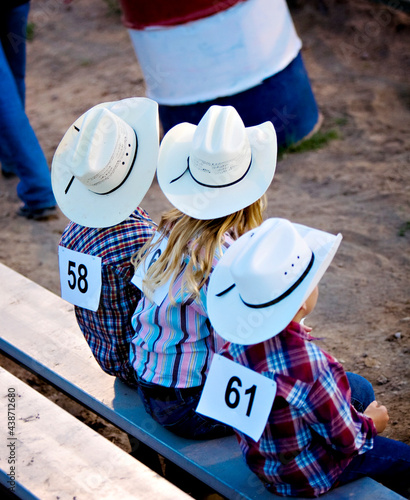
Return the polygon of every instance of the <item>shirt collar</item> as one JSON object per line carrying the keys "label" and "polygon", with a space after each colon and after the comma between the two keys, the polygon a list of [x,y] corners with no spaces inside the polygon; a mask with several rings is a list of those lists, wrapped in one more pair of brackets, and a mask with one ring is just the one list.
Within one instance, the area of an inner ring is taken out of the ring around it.
{"label": "shirt collar", "polygon": [[310,334],[307,328],[303,325],[294,321],[290,321],[292,322],[284,329],[284,331],[293,335],[296,335],[306,340],[310,341],[314,339]]}

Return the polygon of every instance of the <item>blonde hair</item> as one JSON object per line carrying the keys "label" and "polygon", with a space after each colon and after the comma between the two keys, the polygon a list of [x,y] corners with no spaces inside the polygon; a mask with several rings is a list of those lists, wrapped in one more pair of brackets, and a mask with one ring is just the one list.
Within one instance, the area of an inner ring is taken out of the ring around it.
{"label": "blonde hair", "polygon": [[184,214],[177,209],[171,209],[162,216],[157,232],[160,236],[152,245],[152,238],[131,258],[135,269],[141,264],[154,248],[158,247],[164,238],[168,238],[168,242],[165,250],[155,262],[148,268],[143,283],[143,293],[151,300],[154,290],[171,280],[169,291],[171,303],[175,303],[171,290],[174,282],[183,269],[184,275],[181,295],[187,294],[187,298],[195,299],[199,296],[200,290],[207,280],[212,269],[213,260],[216,252],[221,251],[225,233],[229,233],[234,240],[246,232],[259,226],[263,221],[263,213],[266,208],[266,194],[259,199],[249,206],[225,217],[209,220],[203,220],[195,219]]}

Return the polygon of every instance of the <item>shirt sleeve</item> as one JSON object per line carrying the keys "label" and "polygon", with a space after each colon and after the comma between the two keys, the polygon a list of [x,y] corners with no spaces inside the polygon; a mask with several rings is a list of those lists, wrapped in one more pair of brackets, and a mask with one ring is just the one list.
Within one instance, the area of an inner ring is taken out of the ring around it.
{"label": "shirt sleeve", "polygon": [[364,415],[357,412],[351,404],[351,393],[349,383],[345,372],[342,366],[334,360],[327,360],[327,365],[321,368],[318,375],[306,397],[302,406],[303,417],[314,431],[325,439],[328,445],[341,454],[348,457],[363,453],[373,448],[373,438],[377,433],[372,420]]}

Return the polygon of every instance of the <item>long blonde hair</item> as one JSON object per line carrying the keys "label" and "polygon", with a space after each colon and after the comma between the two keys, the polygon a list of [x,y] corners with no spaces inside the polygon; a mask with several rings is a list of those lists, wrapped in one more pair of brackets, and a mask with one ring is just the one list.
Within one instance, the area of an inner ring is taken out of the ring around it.
{"label": "long blonde hair", "polygon": [[143,293],[151,300],[154,290],[171,280],[169,291],[171,303],[175,303],[171,291],[174,281],[184,268],[184,277],[182,293],[193,299],[197,298],[211,271],[214,257],[216,252],[221,251],[225,233],[229,233],[234,240],[246,232],[259,226],[263,221],[263,213],[267,206],[266,194],[259,199],[249,206],[225,217],[209,220],[203,220],[195,219],[182,213],[177,209],[171,209],[162,216],[157,232],[159,236],[154,245],[150,239],[132,258],[135,269],[140,265],[153,249],[158,247],[164,238],[168,238],[168,242],[165,250],[155,262],[148,268],[143,283]]}

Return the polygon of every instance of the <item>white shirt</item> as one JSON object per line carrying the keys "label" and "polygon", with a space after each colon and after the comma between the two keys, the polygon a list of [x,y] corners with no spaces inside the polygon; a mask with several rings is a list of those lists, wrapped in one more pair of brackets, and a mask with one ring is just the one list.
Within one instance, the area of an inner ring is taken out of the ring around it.
{"label": "white shirt", "polygon": [[302,45],[294,26],[287,4],[285,0],[246,0],[212,16],[184,24],[170,27],[152,27],[142,30],[129,29],[132,42],[146,81],[147,96],[161,104],[168,105],[182,105],[211,100],[223,96],[233,95],[258,85],[265,79],[284,69],[298,54]]}

